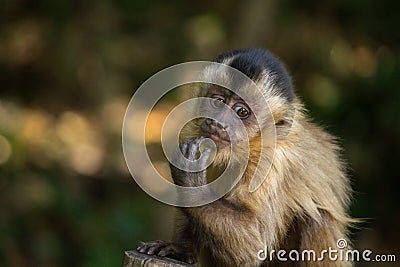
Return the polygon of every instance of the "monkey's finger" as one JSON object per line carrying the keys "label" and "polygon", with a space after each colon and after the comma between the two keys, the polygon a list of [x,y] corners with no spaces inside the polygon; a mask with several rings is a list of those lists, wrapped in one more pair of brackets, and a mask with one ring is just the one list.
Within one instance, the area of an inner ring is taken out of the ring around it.
{"label": "monkey's finger", "polygon": [[170,255],[176,254],[176,252],[175,248],[171,245],[168,245],[163,248],[161,249],[160,250],[157,255],[163,257]]}
{"label": "monkey's finger", "polygon": [[146,243],[141,241],[136,249],[138,251],[142,253],[145,252],[146,248]]}
{"label": "monkey's finger", "polygon": [[160,250],[157,255],[161,257],[165,257],[165,256],[169,255],[169,252],[168,254],[166,250]]}
{"label": "monkey's finger", "polygon": [[164,242],[160,242],[156,244],[155,244],[148,248],[147,253],[147,254],[151,255],[156,254],[168,244]]}
{"label": "monkey's finger", "polygon": [[163,245],[164,243],[163,241],[157,240],[158,241],[146,242],[140,242],[139,246],[137,247],[137,251],[139,251],[141,253],[148,253],[148,250],[153,247],[157,247]]}
{"label": "monkey's finger", "polygon": [[147,253],[148,249],[152,246],[148,244],[144,244],[143,246],[139,246],[137,249],[137,251],[139,251],[141,253]]}
{"label": "monkey's finger", "polygon": [[196,158],[197,152],[198,154],[200,147],[200,143],[206,138],[202,137],[197,138],[193,139],[189,145],[189,157],[187,157],[191,160],[195,160]]}
{"label": "monkey's finger", "polygon": [[141,253],[146,253],[147,249],[147,246],[145,245],[143,246],[141,246],[137,248],[137,252],[138,251]]}
{"label": "monkey's finger", "polygon": [[138,245],[136,249],[136,250],[140,252],[141,248],[142,249],[144,245],[141,241],[142,244]]}
{"label": "monkey's finger", "polygon": [[180,149],[183,155],[187,158],[188,156],[188,148],[189,148],[191,143],[197,138],[194,137],[192,137],[183,142],[179,144]]}
{"label": "monkey's finger", "polygon": [[153,254],[157,254],[160,249],[160,246],[158,245],[156,245],[151,247],[147,250],[147,254],[151,255]]}
{"label": "monkey's finger", "polygon": [[198,138],[189,138],[187,144],[188,142],[188,150],[186,155],[185,155],[188,159],[193,160],[194,160],[196,152],[195,151],[193,156],[193,149],[197,149],[192,146],[196,146],[198,143]]}
{"label": "monkey's finger", "polygon": [[185,157],[186,153],[187,155],[188,143],[184,142],[185,143],[181,143],[179,146],[180,150]]}
{"label": "monkey's finger", "polygon": [[199,149],[199,140],[197,139],[193,141],[189,146],[188,155],[188,159],[193,160],[197,159],[196,158],[196,155]]}
{"label": "monkey's finger", "polygon": [[211,153],[211,149],[209,148],[207,148],[203,150],[200,157],[201,161],[202,165],[203,164],[207,163],[207,161],[209,158]]}

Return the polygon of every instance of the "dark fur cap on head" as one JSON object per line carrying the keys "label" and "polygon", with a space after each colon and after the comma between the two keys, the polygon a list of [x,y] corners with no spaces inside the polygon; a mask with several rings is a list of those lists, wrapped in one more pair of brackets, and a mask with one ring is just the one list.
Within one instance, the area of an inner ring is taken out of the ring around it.
{"label": "dark fur cap on head", "polygon": [[[270,84],[269,88],[263,88],[266,89],[278,90],[276,92],[290,102],[294,99],[295,95],[291,79],[287,71],[283,65],[270,51],[259,48],[250,48],[248,49],[239,49],[223,53],[216,58],[215,61],[232,67],[240,71],[258,84]],[[268,81],[264,80],[268,78]]]}

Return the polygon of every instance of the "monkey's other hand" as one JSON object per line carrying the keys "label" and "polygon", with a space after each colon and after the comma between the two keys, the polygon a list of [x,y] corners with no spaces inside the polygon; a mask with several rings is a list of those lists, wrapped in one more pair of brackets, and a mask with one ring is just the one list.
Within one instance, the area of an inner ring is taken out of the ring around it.
{"label": "monkey's other hand", "polygon": [[191,264],[195,263],[196,259],[193,253],[188,252],[189,249],[185,246],[178,243],[174,243],[166,242],[158,240],[159,241],[146,242],[142,242],[137,248],[137,252],[144,253],[150,255],[154,255],[171,258]]}
{"label": "monkey's other hand", "polygon": [[[175,184],[182,186],[189,187],[194,187],[201,186],[207,184],[206,170],[205,168],[209,157],[211,152],[210,148],[206,148],[202,153],[200,158],[197,162],[201,165],[199,167],[204,170],[197,172],[193,172],[179,169],[179,168],[170,163],[171,174]],[[200,141],[204,140],[204,136],[199,138],[190,138],[180,144],[180,149],[185,158],[191,161],[197,160],[195,159],[199,151]],[[182,160],[181,159],[182,165],[189,169],[189,165]]]}

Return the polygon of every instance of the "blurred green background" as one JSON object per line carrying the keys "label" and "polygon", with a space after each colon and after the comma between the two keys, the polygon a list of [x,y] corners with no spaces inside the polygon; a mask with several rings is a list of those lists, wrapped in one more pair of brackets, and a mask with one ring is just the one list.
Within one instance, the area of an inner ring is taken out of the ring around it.
{"label": "blurred green background", "polygon": [[[154,200],[140,190],[128,173],[122,154],[121,129],[125,109],[135,89],[151,75],[168,66],[190,60],[210,60],[223,51],[243,47],[267,47],[285,61],[292,75],[297,89],[316,121],[341,138],[355,192],[351,212],[354,217],[369,218],[360,230],[352,230],[355,247],[372,249],[376,253],[399,254],[400,242],[399,172],[400,148],[400,38],[399,1],[357,1],[353,0],[307,1],[292,0],[274,1],[156,1],[102,0],[98,1],[2,0],[0,6],[0,266],[121,266],[123,251],[135,248],[139,240],[170,239],[173,209]],[[364,263],[358,266],[378,266]]]}

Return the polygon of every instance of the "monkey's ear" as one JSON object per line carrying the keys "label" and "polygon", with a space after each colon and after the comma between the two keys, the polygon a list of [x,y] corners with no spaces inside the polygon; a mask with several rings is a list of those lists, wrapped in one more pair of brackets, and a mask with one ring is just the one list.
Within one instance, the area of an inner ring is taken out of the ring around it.
{"label": "monkey's ear", "polygon": [[294,120],[295,112],[295,108],[292,106],[291,105],[287,112],[285,115],[275,122],[276,132],[276,134],[278,138],[282,138],[288,135],[292,127],[293,122]]}

